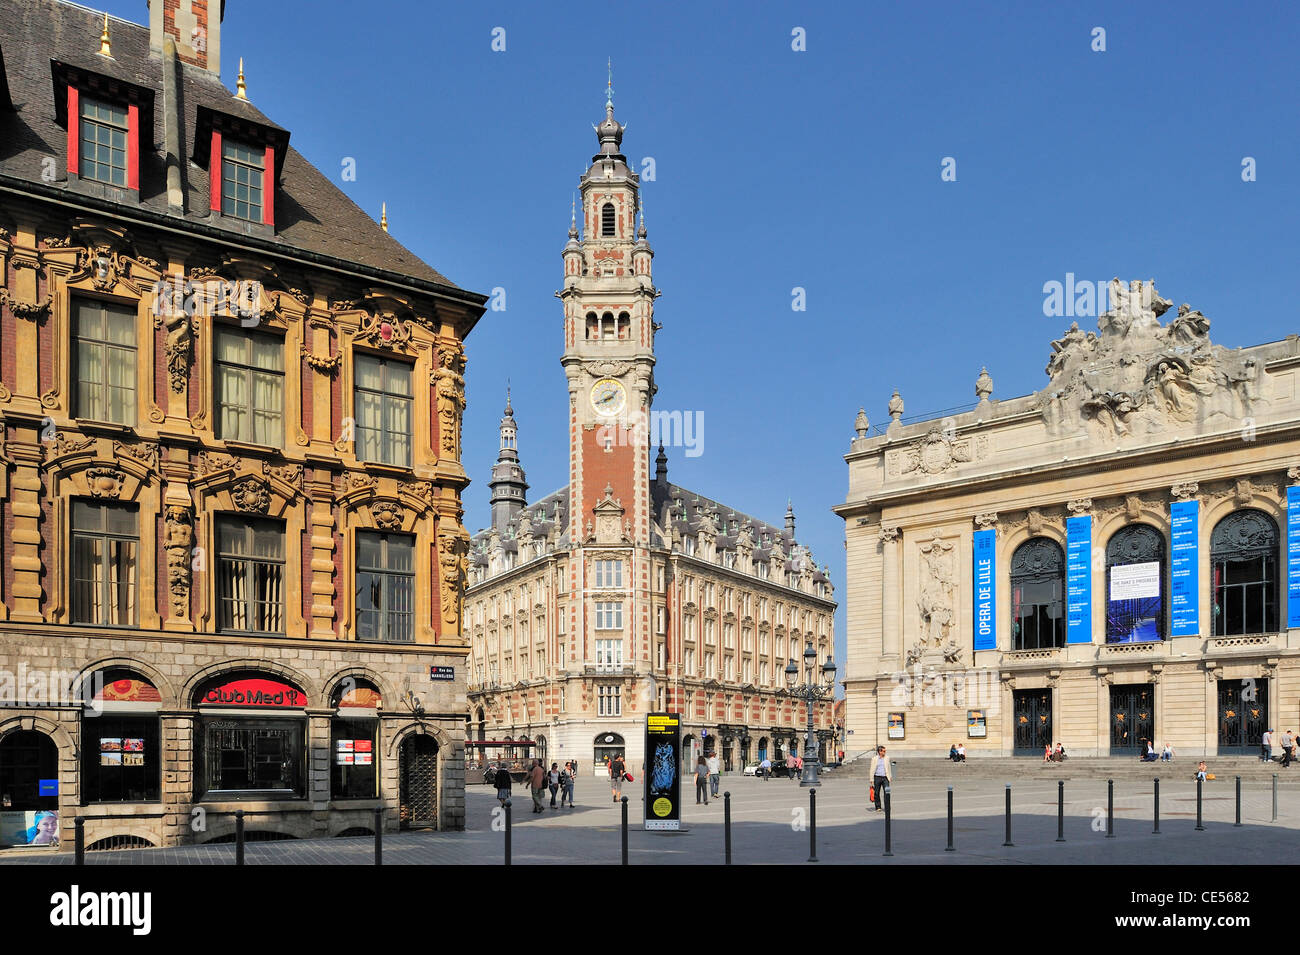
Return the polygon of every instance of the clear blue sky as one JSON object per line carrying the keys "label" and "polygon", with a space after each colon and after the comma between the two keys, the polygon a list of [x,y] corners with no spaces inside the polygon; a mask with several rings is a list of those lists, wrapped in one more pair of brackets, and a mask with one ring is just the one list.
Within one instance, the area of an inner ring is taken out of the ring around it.
{"label": "clear blue sky", "polygon": [[[507,310],[487,313],[470,338],[464,462],[474,481],[465,498],[471,532],[488,523],[487,486],[507,377],[512,382],[520,451],[535,497],[566,483],[566,384],[561,368],[561,256],[576,179],[596,148],[591,124],[602,119],[606,57],[613,57],[616,107],[629,160],[655,157],[658,177],[643,188],[658,300],[658,408],[704,412],[704,455],[669,461],[672,480],[777,524],[793,497],[801,537],[830,568],[840,601],[836,658],[843,661],[844,524],[828,510],[847,493],[846,451],[859,405],[879,424],[893,387],[902,390],[909,416],[969,402],[982,363],[1003,399],[1041,388],[1049,345],[1070,320],[1043,316],[1043,283],[1058,279],[1155,278],[1162,295],[1205,311],[1214,341],[1235,347],[1299,332],[1295,287],[1300,179],[1295,4],[1022,3],[784,4],[436,4],[228,0],[223,33],[223,78],[233,87],[238,57],[245,57],[249,98],[292,133],[292,145],[337,179],[344,156],[357,159],[358,180],[339,185],[375,217],[387,200],[391,233],[461,287],[507,290]],[[110,13],[147,23],[145,0],[112,0]],[[807,312],[791,312],[792,287],[807,289]],[[942,158],[956,158],[956,182],[940,181]],[[806,29],[806,52],[791,51],[792,28]],[[1257,160],[1257,182],[1241,181],[1245,156]],[[493,28],[506,28],[506,52],[491,51]],[[1091,51],[1095,26],[1106,29],[1106,53]]]}

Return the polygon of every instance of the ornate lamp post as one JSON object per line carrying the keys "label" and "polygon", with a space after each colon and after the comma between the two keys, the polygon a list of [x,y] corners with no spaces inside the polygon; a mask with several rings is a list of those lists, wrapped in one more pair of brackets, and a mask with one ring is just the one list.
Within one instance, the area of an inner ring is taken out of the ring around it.
{"label": "ornate lamp post", "polygon": [[807,722],[802,775],[800,783],[801,787],[819,785],[818,771],[819,763],[814,737],[813,708],[815,702],[833,696],[836,667],[829,655],[819,672],[816,663],[817,654],[810,638],[803,653],[804,671],[804,683],[798,683],[799,669],[794,659],[790,659],[784,670],[788,692],[793,698],[805,701]]}

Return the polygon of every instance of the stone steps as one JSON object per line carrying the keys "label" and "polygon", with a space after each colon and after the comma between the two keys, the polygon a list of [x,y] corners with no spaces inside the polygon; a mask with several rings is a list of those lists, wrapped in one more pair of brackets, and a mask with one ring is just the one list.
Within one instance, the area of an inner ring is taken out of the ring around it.
{"label": "stone steps", "polygon": [[[945,758],[902,758],[892,761],[894,780],[933,780],[948,783],[962,779],[996,779],[1010,782],[1019,779],[1116,779],[1137,780],[1193,778],[1199,760],[1183,758],[1168,762],[1143,763],[1135,758],[1070,758],[1063,764],[1043,762],[1036,758],[969,757],[965,764],[956,764]],[[1220,781],[1240,775],[1244,781],[1270,781],[1276,773],[1280,783],[1300,780],[1300,761],[1285,769],[1278,760],[1267,764],[1247,755],[1206,758],[1207,768]],[[828,773],[835,778],[868,780],[871,760],[863,759],[847,764]]]}

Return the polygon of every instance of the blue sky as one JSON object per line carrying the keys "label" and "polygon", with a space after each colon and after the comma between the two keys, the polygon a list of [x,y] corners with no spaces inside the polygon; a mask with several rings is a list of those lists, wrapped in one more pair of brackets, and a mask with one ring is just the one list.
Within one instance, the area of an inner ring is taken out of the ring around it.
{"label": "blue sky", "polygon": [[[606,57],[613,57],[616,107],[630,161],[654,157],[657,177],[643,188],[658,287],[657,408],[704,412],[704,455],[669,460],[672,480],[777,524],[792,497],[801,537],[830,568],[840,601],[836,658],[843,661],[844,524],[829,511],[847,492],[846,452],[859,405],[879,424],[896,386],[911,416],[971,402],[980,365],[987,365],[1002,399],[1040,389],[1050,345],[1070,320],[1043,316],[1045,281],[1154,277],[1163,296],[1203,310],[1216,343],[1247,346],[1298,332],[1294,286],[1298,248],[1297,13],[1294,4],[1126,3],[1026,4],[972,2],[844,5],[658,3],[587,5],[228,1],[223,33],[223,78],[233,87],[238,58],[244,56],[250,100],[291,131],[293,146],[338,180],[344,156],[357,159],[357,181],[338,184],[375,217],[386,200],[392,234],[459,285],[481,292],[505,288],[507,310],[487,313],[470,338],[464,463],[475,481],[465,497],[470,531],[488,523],[487,486],[507,378],[513,387],[520,451],[535,497],[566,483],[565,395],[558,288],[572,192],[597,143],[590,125],[603,117]],[[145,0],[113,0],[110,13],[147,23]],[[807,311],[791,311],[793,287],[806,288]],[[943,158],[956,159],[956,182],[940,181]],[[1254,157],[1258,180],[1242,182],[1243,158]],[[505,28],[506,51],[491,50],[493,28]],[[806,51],[791,50],[793,28],[806,30]],[[1094,27],[1105,28],[1106,52],[1092,51]]]}

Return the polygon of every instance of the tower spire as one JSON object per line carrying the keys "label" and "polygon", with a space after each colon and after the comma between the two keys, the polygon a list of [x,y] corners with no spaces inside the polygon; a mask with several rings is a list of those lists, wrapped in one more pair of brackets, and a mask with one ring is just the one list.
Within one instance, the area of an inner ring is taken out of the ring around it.
{"label": "tower spire", "polygon": [[492,516],[492,527],[499,532],[504,533],[513,520],[518,516],[526,505],[526,492],[528,488],[524,472],[519,462],[517,443],[517,427],[513,414],[511,390],[508,382],[506,404],[500,423],[500,448],[498,458],[488,483]]}
{"label": "tower spire", "polygon": [[607,60],[608,75],[606,105],[607,110],[612,112],[613,106],[612,69],[612,57]]}

